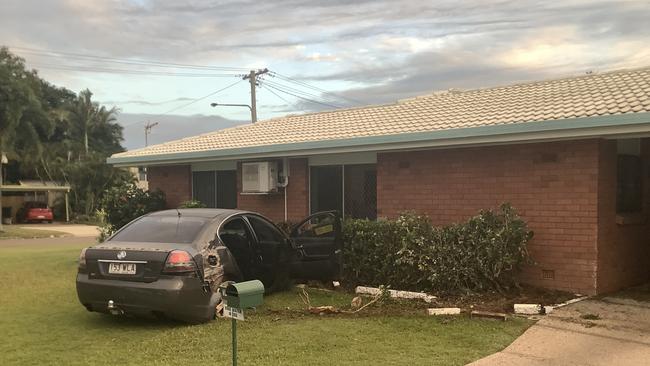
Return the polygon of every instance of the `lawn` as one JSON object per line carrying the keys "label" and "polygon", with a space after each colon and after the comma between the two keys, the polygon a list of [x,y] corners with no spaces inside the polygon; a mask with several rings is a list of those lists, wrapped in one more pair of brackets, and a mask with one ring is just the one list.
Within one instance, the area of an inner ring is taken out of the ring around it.
{"label": "lawn", "polygon": [[[87,312],[77,301],[74,282],[79,246],[0,247],[0,327],[3,337],[0,347],[0,365],[54,364],[59,365],[178,365],[227,365],[230,361],[230,321],[219,320],[206,324],[193,326],[169,322],[134,320]],[[425,304],[392,302],[374,310],[356,315],[328,315],[322,316],[307,314],[296,290],[266,296],[264,306],[255,311],[246,311],[247,321],[239,323],[239,365],[329,365],[333,364],[436,365],[461,365],[502,349],[510,343],[530,325],[529,321],[518,319],[501,322],[467,318],[438,318],[422,315]],[[309,289],[312,305],[346,306],[351,298],[348,294]]]}
{"label": "lawn", "polygon": [[3,225],[3,231],[0,231],[0,239],[27,238],[45,238],[53,236],[57,237],[66,235],[67,234],[59,231],[47,230],[41,230],[29,229],[21,227],[14,225]]}

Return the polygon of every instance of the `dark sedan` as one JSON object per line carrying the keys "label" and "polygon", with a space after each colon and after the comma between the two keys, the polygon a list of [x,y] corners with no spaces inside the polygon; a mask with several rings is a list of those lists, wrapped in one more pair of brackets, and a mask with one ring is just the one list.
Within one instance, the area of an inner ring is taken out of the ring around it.
{"label": "dark sedan", "polygon": [[339,277],[341,265],[340,219],[336,212],[322,212],[311,215],[294,228],[288,237],[270,221],[258,213],[237,210],[215,209],[179,209],[151,213],[136,219],[119,230],[103,243],[82,250],[79,261],[79,268],[76,282],[78,298],[87,310],[105,313],[165,317],[191,322],[203,322],[214,318],[216,305],[221,301],[217,288],[225,281],[241,281],[259,278],[270,292],[284,286],[289,278],[309,280],[333,280]]}

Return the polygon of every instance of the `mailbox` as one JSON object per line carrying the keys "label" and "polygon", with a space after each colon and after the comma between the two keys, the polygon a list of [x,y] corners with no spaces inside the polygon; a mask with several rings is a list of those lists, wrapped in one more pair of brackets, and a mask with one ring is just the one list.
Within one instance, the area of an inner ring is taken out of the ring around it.
{"label": "mailbox", "polygon": [[258,280],[254,280],[238,283],[231,283],[226,286],[223,295],[225,302],[228,307],[244,309],[247,308],[252,308],[261,305],[263,302],[264,286],[262,282]]}

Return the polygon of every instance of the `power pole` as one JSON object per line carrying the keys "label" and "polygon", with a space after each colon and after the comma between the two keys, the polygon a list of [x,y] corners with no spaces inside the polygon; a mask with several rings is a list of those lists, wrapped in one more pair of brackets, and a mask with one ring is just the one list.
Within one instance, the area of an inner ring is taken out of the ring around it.
{"label": "power pole", "polygon": [[148,135],[153,127],[159,124],[160,123],[156,122],[152,123],[148,121],[145,125],[144,127],[145,137],[145,147],[148,146]]}
{"label": "power pole", "polygon": [[257,76],[270,72],[267,68],[263,69],[255,70],[250,70],[248,75],[243,76],[243,80],[249,79],[251,90],[251,120],[253,124],[257,121],[256,104],[256,94]]}

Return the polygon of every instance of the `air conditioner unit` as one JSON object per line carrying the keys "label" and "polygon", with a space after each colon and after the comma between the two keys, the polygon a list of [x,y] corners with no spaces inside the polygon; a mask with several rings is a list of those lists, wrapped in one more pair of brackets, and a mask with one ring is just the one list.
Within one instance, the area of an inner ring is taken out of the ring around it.
{"label": "air conditioner unit", "polygon": [[277,191],[278,167],[276,162],[253,162],[251,163],[242,163],[242,193],[268,193]]}

